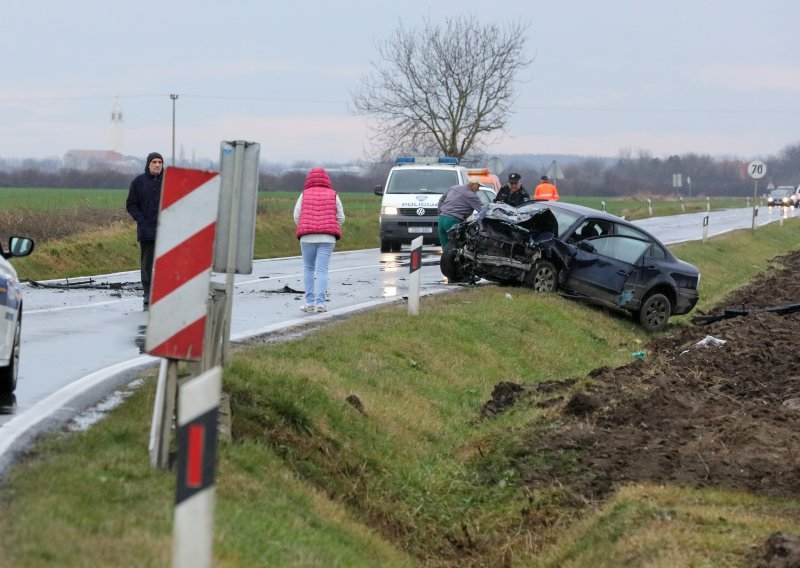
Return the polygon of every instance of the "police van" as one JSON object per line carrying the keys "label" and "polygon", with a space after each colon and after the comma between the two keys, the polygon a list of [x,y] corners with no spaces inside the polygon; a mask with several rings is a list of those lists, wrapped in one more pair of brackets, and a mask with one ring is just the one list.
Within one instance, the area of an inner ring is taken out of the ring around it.
{"label": "police van", "polygon": [[399,251],[402,244],[409,244],[416,238],[422,235],[424,244],[439,245],[438,228],[438,202],[442,194],[452,185],[466,185],[468,176],[466,168],[458,165],[458,159],[451,157],[401,157],[396,159],[395,166],[390,169],[385,186],[377,186],[373,193],[382,196],[380,215],[380,252]]}

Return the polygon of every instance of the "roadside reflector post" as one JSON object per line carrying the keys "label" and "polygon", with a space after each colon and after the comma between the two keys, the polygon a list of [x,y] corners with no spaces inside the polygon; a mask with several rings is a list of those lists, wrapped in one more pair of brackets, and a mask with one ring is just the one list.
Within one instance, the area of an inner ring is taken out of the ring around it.
{"label": "roadside reflector post", "polygon": [[683,213],[685,213],[685,204],[683,196],[681,196],[679,197],[680,201],[680,204],[682,212]]}
{"label": "roadside reflector post", "polygon": [[709,217],[707,214],[703,219],[702,239],[703,243],[706,243],[708,238],[708,231]]}
{"label": "roadside reflector post", "polygon": [[412,241],[411,245],[411,249],[409,257],[409,270],[410,274],[408,296],[408,314],[418,316],[419,310],[420,270],[421,266],[423,237],[419,236]]}
{"label": "roadside reflector post", "polygon": [[649,197],[647,200],[648,206],[648,210],[649,216],[652,216],[653,214],[652,201]]}
{"label": "roadside reflector post", "polygon": [[750,205],[750,200],[748,195],[746,198],[746,205],[749,209]]}
{"label": "roadside reflector post", "polygon": [[784,218],[786,215],[787,208],[783,206],[780,210],[779,215],[779,225],[783,227],[784,222]]}
{"label": "roadside reflector post", "polygon": [[181,385],[178,400],[177,446],[177,476],[173,534],[173,566],[179,568],[203,568],[212,566],[213,522],[218,419],[221,390],[221,368],[217,366],[186,383]]}
{"label": "roadside reflector post", "polygon": [[707,211],[711,212],[710,211],[710,197],[706,197],[707,209]]}
{"label": "roadside reflector post", "polygon": [[607,212],[606,203],[603,199],[601,202],[602,210]]}

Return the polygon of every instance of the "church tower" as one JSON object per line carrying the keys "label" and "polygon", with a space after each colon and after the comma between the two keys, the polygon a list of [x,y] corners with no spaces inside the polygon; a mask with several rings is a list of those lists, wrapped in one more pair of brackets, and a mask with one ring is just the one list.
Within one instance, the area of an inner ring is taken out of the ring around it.
{"label": "church tower", "polygon": [[122,154],[123,150],[123,119],[122,110],[118,100],[116,99],[111,112],[111,150],[118,153]]}

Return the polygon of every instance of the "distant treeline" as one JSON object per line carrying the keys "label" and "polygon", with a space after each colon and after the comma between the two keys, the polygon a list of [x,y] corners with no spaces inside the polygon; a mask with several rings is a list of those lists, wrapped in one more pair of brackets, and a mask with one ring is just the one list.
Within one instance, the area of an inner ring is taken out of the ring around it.
{"label": "distant treeline", "polygon": [[[753,194],[754,182],[746,173],[747,161],[740,159],[719,159],[709,155],[689,154],[671,156],[665,159],[655,157],[641,150],[637,155],[630,152],[621,154],[616,160],[597,158],[578,159],[560,167],[565,177],[557,181],[561,194],[581,196],[667,195],[698,196],[744,196]],[[38,168],[35,160],[26,160],[26,167],[7,171],[0,171],[0,187],[40,187],[94,189],[98,188],[128,188],[133,175],[107,170],[78,170]],[[788,146],[775,157],[762,158],[767,164],[767,176],[759,182],[759,193],[764,193],[769,183],[776,185],[800,185],[800,144]],[[375,164],[363,174],[339,172],[333,167],[330,172],[334,187],[341,192],[372,192],[376,185],[384,184],[391,164]],[[306,170],[275,172],[263,171],[259,176],[259,191],[301,191],[306,177]],[[541,176],[546,173],[523,158],[509,157],[500,178],[505,183],[505,174],[512,171],[520,173],[525,187],[532,191]],[[673,174],[681,174],[682,185],[679,189],[673,186]]]}

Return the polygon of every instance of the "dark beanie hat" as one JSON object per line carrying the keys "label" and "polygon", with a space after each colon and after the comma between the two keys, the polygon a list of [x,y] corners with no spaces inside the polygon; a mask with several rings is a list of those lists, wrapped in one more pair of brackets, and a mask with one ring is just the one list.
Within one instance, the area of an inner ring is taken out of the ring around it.
{"label": "dark beanie hat", "polygon": [[161,154],[157,152],[152,152],[147,155],[146,164],[146,168],[149,168],[149,165],[152,160],[157,158],[162,160],[163,163],[163,158]]}

